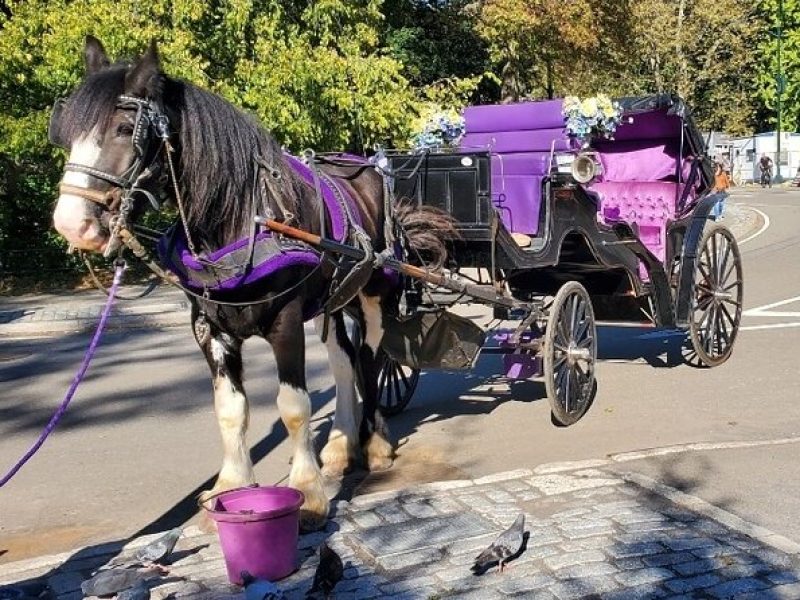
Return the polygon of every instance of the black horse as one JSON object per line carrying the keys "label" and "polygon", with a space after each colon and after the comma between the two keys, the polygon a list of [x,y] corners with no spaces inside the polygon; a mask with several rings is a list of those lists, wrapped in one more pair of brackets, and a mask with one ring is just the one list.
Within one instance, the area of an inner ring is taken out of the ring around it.
{"label": "black horse", "polygon": [[[330,231],[330,218],[320,212],[320,196],[314,182],[300,176],[270,134],[219,96],[162,73],[155,42],[138,60],[111,65],[99,40],[89,36],[85,45],[86,78],[65,102],[51,125],[51,137],[70,151],[53,217],[56,229],[76,248],[108,253],[115,248],[121,215],[129,225],[151,204],[158,206],[163,198],[179,205],[182,224],[193,256],[204,255],[253,235],[253,217],[267,214],[292,216],[294,226],[315,233]],[[241,346],[246,337],[264,337],[273,347],[279,379],[278,410],[295,446],[289,483],[306,495],[301,517],[306,528],[320,526],[327,517],[329,502],[323,490],[322,474],[339,475],[364,457],[370,469],[388,468],[393,461],[393,449],[377,409],[377,353],[383,335],[385,318],[397,304],[396,283],[376,270],[347,307],[357,320],[363,341],[357,349],[349,340],[341,310],[333,312],[327,325],[315,316],[317,328],[330,325],[326,343],[336,385],[336,407],[334,424],[322,453],[322,471],[313,452],[309,427],[311,408],[306,385],[303,323],[331,290],[332,270],[324,260],[319,265],[293,264],[244,287],[201,296],[190,294],[194,335],[212,371],[215,407],[224,446],[223,465],[211,494],[255,482],[246,438],[248,404],[243,385]],[[384,226],[384,188],[381,176],[371,166],[337,163],[318,167],[355,201],[357,217],[377,252],[387,247]],[[408,248],[425,248],[433,259],[442,259],[446,250],[443,241],[453,230],[445,215],[404,209],[396,217],[405,228]],[[362,378],[363,406],[359,417],[355,387],[356,371]]]}

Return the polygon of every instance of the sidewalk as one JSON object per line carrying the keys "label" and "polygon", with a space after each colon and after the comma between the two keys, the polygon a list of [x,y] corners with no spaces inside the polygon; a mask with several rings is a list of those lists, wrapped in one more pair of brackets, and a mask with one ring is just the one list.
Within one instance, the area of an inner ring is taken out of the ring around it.
{"label": "sidewalk", "polygon": [[[0,298],[0,337],[33,337],[93,330],[100,316],[106,297],[96,289],[84,292],[30,295]],[[184,293],[165,284],[160,286],[150,295],[143,299],[132,301],[117,300],[108,322],[108,329],[123,329],[147,327],[168,327],[189,325],[189,303]],[[759,214],[742,206],[729,203],[720,222],[729,227],[737,238],[742,239],[757,230],[761,224]],[[119,291],[125,295],[135,295],[142,290],[142,286],[132,286]]]}
{"label": "sidewalk", "polygon": [[[305,598],[316,566],[316,548],[325,539],[346,564],[344,579],[334,589],[337,600],[465,598],[486,599],[516,597],[542,600],[676,598],[800,599],[800,545],[687,494],[635,472],[613,470],[606,460],[545,465],[471,480],[444,481],[399,491],[381,492],[338,503],[326,531],[300,536],[300,570],[278,583],[289,599]],[[136,539],[123,548],[112,544],[0,566],[0,584],[11,584],[0,597],[13,598],[12,588],[37,597],[43,590],[56,600],[76,600],[81,597],[80,584],[94,570],[146,543],[152,537]],[[154,586],[151,597],[162,600],[168,596],[193,600],[245,598],[239,589],[228,583],[217,537],[189,527],[180,543],[169,576],[185,579]],[[481,577],[469,573],[475,556],[522,512],[526,514],[527,545],[502,576],[492,570]]]}

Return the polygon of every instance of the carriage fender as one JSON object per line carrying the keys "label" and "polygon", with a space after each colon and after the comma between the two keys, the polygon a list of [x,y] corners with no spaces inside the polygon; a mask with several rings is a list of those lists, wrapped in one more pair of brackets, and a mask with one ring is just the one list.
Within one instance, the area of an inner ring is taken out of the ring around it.
{"label": "carriage fender", "polygon": [[688,327],[688,317],[696,260],[698,253],[698,247],[711,211],[716,204],[728,195],[724,192],[717,192],[701,199],[695,206],[683,240],[682,256],[678,289],[675,307],[675,316],[676,324],[680,327]]}

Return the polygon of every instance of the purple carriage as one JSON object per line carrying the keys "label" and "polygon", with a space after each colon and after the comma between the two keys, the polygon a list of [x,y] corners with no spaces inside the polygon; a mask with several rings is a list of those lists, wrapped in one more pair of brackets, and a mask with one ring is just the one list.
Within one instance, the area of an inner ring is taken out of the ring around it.
{"label": "purple carriage", "polygon": [[[461,239],[454,242],[452,272],[446,290],[494,306],[495,316],[512,323],[500,342],[508,375],[514,377],[543,377],[555,422],[569,426],[583,416],[596,393],[595,366],[597,355],[596,321],[646,325],[688,332],[686,359],[696,366],[717,366],[730,357],[741,318],[743,282],[740,254],[733,235],[709,215],[724,196],[713,191],[713,168],[685,103],[677,97],[663,95],[619,100],[624,116],[612,139],[594,138],[582,147],[566,134],[562,100],[470,107],[464,111],[466,133],[457,149],[426,152],[418,156],[398,152],[389,154],[397,197],[442,208],[458,221]],[[381,380],[381,407],[390,415],[403,409],[413,394],[419,367],[430,367],[393,350],[390,339]],[[454,301],[454,294],[422,293],[421,284],[410,280],[420,294],[420,311],[433,311]],[[465,338],[446,328],[443,339],[435,319],[426,326],[426,343],[438,337],[440,347]],[[489,273],[460,287],[453,282],[469,277],[468,272]]]}

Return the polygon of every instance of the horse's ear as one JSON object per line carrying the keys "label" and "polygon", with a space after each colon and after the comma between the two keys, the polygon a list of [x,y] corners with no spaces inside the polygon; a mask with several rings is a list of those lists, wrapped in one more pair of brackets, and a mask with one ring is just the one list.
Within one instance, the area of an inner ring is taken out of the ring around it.
{"label": "horse's ear", "polygon": [[155,40],[153,40],[144,54],[131,68],[127,74],[125,80],[125,93],[133,96],[145,98],[157,98],[161,91],[162,77],[160,66],[160,61]]}
{"label": "horse's ear", "polygon": [[85,39],[84,57],[87,74],[92,74],[110,65],[110,62],[107,56],[104,48],[101,42],[93,36],[87,35]]}

